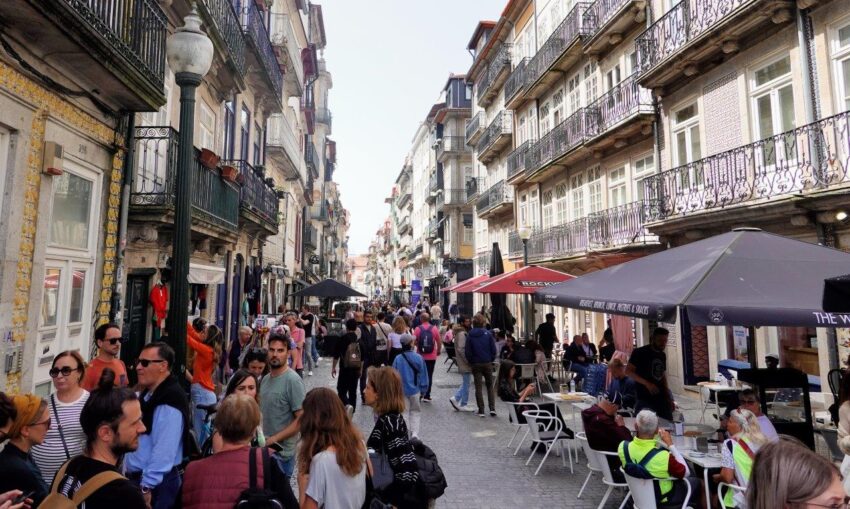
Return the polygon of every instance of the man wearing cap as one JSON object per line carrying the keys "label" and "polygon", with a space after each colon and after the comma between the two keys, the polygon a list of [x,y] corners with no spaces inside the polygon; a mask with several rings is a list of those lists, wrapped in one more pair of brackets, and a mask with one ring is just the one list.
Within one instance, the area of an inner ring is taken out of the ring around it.
{"label": "man wearing cap", "polygon": [[111,368],[115,373],[115,386],[126,387],[128,383],[126,368],[124,362],[118,358],[120,347],[122,332],[118,325],[114,323],[107,323],[98,327],[94,333],[98,354],[87,366],[81,385],[84,389],[90,392],[96,388],[104,368]]}
{"label": "man wearing cap", "polygon": [[766,369],[778,369],[779,365],[779,358],[778,354],[772,353],[768,353],[765,357]]}
{"label": "man wearing cap", "polygon": [[402,346],[402,353],[396,356],[392,366],[400,375],[404,392],[407,402],[408,414],[406,420],[411,437],[419,437],[421,410],[420,395],[428,389],[429,383],[427,368],[423,359],[420,355],[412,350],[415,338],[410,334],[404,334],[399,338]]}

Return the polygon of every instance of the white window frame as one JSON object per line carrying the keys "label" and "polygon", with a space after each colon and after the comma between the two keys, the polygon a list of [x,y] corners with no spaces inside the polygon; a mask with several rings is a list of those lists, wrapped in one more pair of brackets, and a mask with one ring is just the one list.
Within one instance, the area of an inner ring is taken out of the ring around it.
{"label": "white window frame", "polygon": [[539,115],[540,129],[541,137],[543,136],[551,130],[550,116],[550,112],[551,108],[548,100],[541,105]]}
{"label": "white window frame", "polygon": [[[767,139],[756,152],[756,156],[765,167],[773,167],[776,163],[777,155],[781,153],[781,161],[796,160],[796,147],[793,138],[789,145],[785,145],[783,137],[778,135],[796,127],[796,101],[794,96],[795,90],[793,80],[794,69],[789,50],[785,50],[762,60],[751,67],[748,73],[753,136],[753,141]],[[788,60],[788,73],[761,84],[756,83],[756,72],[783,60]],[[766,97],[770,100],[772,132],[763,134],[760,123],[758,101]],[[783,126],[780,92],[790,87],[793,119],[790,126]]]}
{"label": "white window frame", "polygon": [[[671,139],[673,163],[673,167],[688,165],[705,157],[703,150],[704,144],[702,139],[701,112],[700,102],[696,99],[682,104],[671,112]],[[679,187],[684,188],[701,188],[704,184],[704,172],[696,165],[690,165],[687,175],[679,174]],[[676,114],[690,107],[694,107],[695,111],[693,116],[681,121],[677,121]],[[686,154],[679,154],[678,141],[677,136],[681,133],[685,134]],[[694,157],[693,146],[694,127],[699,139],[699,155]]]}
{"label": "white window frame", "polygon": [[842,70],[842,63],[847,62],[850,66],[850,40],[845,46],[841,46],[841,42],[839,36],[840,31],[844,29],[850,30],[850,18],[845,17],[844,19],[834,25],[830,30],[830,38],[831,58],[833,62],[833,67],[835,75],[835,112],[838,113],[850,110],[850,81],[845,82]]}
{"label": "white window frame", "polygon": [[555,187],[555,218],[556,224],[566,224],[569,220],[569,196],[568,183],[564,180],[563,182],[557,183]]}
{"label": "white window frame", "polygon": [[[634,158],[631,165],[632,171],[632,180],[635,184],[634,190],[635,196],[634,201],[641,201],[645,199],[645,185],[643,181],[645,178],[655,173],[655,160],[654,153],[651,152],[640,157]],[[637,169],[640,165],[641,169]]]}
{"label": "white window frame", "polygon": [[570,200],[571,204],[570,211],[570,221],[574,221],[580,219],[585,216],[585,206],[584,208],[585,199],[584,195],[586,191],[585,186],[585,175],[583,171],[570,177]]}
{"label": "white window frame", "polygon": [[[216,148],[216,134],[217,118],[215,112],[204,100],[199,101],[199,114],[198,118],[199,124],[199,132],[200,138],[198,141],[201,148],[205,148],[215,152]],[[211,125],[205,125],[205,116],[211,121]]]}
{"label": "white window frame", "polygon": [[[608,170],[608,209],[625,205],[629,202],[629,194],[627,186],[627,173],[626,164]],[[621,195],[621,202],[617,202],[616,198],[618,194]]]}
{"label": "white window frame", "polygon": [[599,212],[604,209],[605,193],[603,190],[601,166],[597,165],[587,170],[586,186],[587,192],[587,202],[588,206],[586,214],[591,214]]}
{"label": "white window frame", "polygon": [[541,202],[542,220],[542,227],[545,229],[554,225],[554,189],[547,189],[542,194]]}
{"label": "white window frame", "polygon": [[553,118],[552,125],[555,126],[559,125],[566,117],[564,113],[564,89],[558,89],[553,95],[552,101],[553,105],[552,112]]}

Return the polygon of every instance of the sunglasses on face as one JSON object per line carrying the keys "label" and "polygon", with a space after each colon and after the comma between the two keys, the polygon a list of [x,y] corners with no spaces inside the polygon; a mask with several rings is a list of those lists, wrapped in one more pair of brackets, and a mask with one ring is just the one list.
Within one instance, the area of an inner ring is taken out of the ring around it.
{"label": "sunglasses on face", "polygon": [[137,359],[133,364],[140,365],[144,368],[146,368],[152,363],[161,363],[165,362],[165,360],[159,359]]}
{"label": "sunglasses on face", "polygon": [[77,368],[73,368],[67,366],[60,368],[55,367],[49,370],[49,376],[52,378],[57,378],[60,374],[64,377],[68,377],[70,374],[80,370]]}
{"label": "sunglasses on face", "polygon": [[45,425],[49,428],[51,422],[51,418],[49,416],[46,420],[29,424],[30,427],[40,426]]}
{"label": "sunglasses on face", "polygon": [[118,344],[121,340],[120,336],[119,338],[115,338],[105,339],[101,340],[104,342],[107,342],[112,345]]}

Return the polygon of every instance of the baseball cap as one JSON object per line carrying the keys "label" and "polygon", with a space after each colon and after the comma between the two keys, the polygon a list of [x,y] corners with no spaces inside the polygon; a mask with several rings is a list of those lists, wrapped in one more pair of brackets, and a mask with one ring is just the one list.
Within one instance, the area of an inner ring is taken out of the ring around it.
{"label": "baseball cap", "polygon": [[400,343],[403,345],[408,345],[413,343],[415,339],[413,335],[409,334],[403,334],[399,339]]}

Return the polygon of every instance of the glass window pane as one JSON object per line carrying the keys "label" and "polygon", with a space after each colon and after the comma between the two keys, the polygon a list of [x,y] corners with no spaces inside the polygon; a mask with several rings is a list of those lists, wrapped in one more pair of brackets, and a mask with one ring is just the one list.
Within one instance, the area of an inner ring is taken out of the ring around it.
{"label": "glass window pane", "polygon": [[88,247],[89,235],[89,227],[93,184],[92,182],[66,171],[60,176],[54,178],[53,204],[51,221],[50,242],[59,245],[84,249]]}
{"label": "glass window pane", "polygon": [[839,38],[839,43],[841,47],[850,46],[850,25],[841,28],[838,32]]}
{"label": "glass window pane", "polygon": [[43,299],[41,313],[41,320],[42,326],[46,327],[55,326],[57,322],[57,314],[60,284],[61,284],[61,269],[53,268],[47,268],[43,285]]}
{"label": "glass window pane", "polygon": [[687,136],[685,132],[676,133],[676,160],[675,164],[678,166],[685,164],[687,161]]}
{"label": "glass window pane", "polygon": [[[846,59],[841,62],[843,78],[843,94],[845,106],[845,110],[850,110],[850,59]],[[847,28],[850,30],[850,27]]]}
{"label": "glass window pane", "polygon": [[786,57],[784,58],[756,71],[755,75],[756,81],[756,85],[759,86],[780,77],[790,73],[790,57]]}
{"label": "glass window pane", "polygon": [[765,95],[757,99],[757,107],[758,129],[759,139],[763,139],[771,136],[774,134],[773,123],[773,117],[771,100],[769,95]]}
{"label": "glass window pane", "polygon": [[690,129],[691,145],[691,154],[689,162],[698,160],[702,158],[701,151],[701,144],[699,126],[695,126]]}
{"label": "glass window pane", "polygon": [[696,116],[697,114],[697,107],[695,103],[691,105],[686,107],[679,110],[675,113],[675,122],[680,123]]}
{"label": "glass window pane", "polygon": [[781,120],[780,118],[782,132],[793,130],[795,127],[794,103],[792,86],[789,85],[779,90],[779,101]]}
{"label": "glass window pane", "polygon": [[85,290],[86,271],[80,270],[74,270],[72,277],[73,278],[70,299],[69,323],[74,323],[82,321],[83,301]]}

